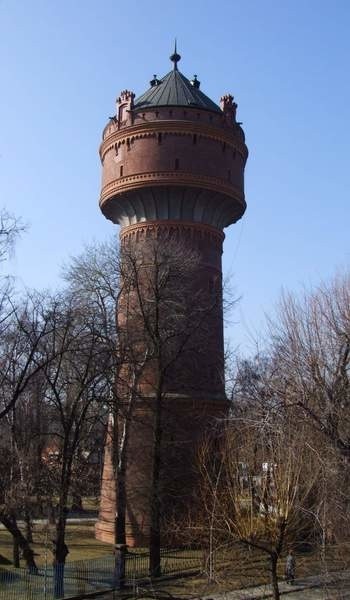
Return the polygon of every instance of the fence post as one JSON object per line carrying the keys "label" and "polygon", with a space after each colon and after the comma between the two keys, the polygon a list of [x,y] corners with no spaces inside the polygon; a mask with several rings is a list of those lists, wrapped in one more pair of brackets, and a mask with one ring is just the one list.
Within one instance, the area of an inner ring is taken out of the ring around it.
{"label": "fence post", "polygon": [[127,552],[127,546],[124,544],[116,544],[115,547],[115,588],[119,590],[123,589],[125,585],[125,556]]}

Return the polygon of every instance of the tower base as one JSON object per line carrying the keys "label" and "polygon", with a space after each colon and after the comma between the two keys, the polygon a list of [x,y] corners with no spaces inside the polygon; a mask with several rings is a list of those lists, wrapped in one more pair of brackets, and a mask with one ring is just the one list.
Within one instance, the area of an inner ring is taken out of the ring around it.
{"label": "tower base", "polygon": [[[224,398],[208,401],[177,396],[176,400],[168,397],[164,401],[164,419],[162,467],[160,481],[161,512],[164,523],[174,522],[178,525],[185,520],[189,509],[197,501],[199,489],[199,477],[197,465],[197,454],[205,435],[214,429],[228,415],[228,401]],[[128,463],[126,530],[126,544],[130,547],[146,547],[149,541],[150,515],[150,492],[152,465],[152,448],[141,442],[153,438],[149,434],[153,414],[151,410],[147,411],[143,408],[142,413],[135,416],[130,435],[130,446],[132,450]],[[99,519],[95,526],[95,535],[97,539],[106,543],[115,544],[116,488],[111,459],[111,437],[107,433],[101,495]],[[172,542],[176,544],[175,533]]]}
{"label": "tower base", "polygon": [[95,525],[95,538],[100,541],[106,543],[115,544],[114,526],[115,528],[114,523],[103,520],[100,515],[99,521]]}

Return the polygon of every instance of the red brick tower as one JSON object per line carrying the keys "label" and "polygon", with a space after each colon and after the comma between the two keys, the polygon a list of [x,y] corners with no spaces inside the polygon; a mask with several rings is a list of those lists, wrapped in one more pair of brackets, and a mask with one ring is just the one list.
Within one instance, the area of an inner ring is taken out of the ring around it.
{"label": "red brick tower", "polygon": [[[201,266],[200,285],[210,286],[214,280],[221,286],[222,274],[221,259],[224,236],[223,229],[241,218],[246,208],[244,197],[244,170],[248,152],[243,131],[236,119],[236,105],[231,95],[223,95],[219,107],[202,92],[196,75],[189,81],[178,69],[179,56],[175,50],[171,58],[174,67],[162,80],[154,76],[147,91],[135,100],[135,94],[125,89],[117,100],[117,113],[104,128],[100,154],[103,169],[100,207],[106,217],[121,227],[121,244],[130,243],[141,247],[147,237],[157,235],[159,239],[173,237],[182,241],[185,248],[194,249],[199,253]],[[187,389],[177,387],[177,376],[167,395],[173,445],[179,442],[178,450],[168,461],[163,483],[163,503],[167,502],[167,486],[173,488],[168,501],[183,507],[195,491],[195,478],[190,476],[196,444],[212,418],[223,414],[227,408],[224,389],[223,319],[221,306],[212,322],[207,354],[201,354],[187,380]],[[127,481],[127,540],[130,545],[142,545],[147,542],[149,525],[149,507],[145,501],[149,484],[152,431],[145,419],[133,427],[129,442]],[[107,438],[99,520],[96,527],[96,537],[113,543],[114,522],[116,506],[111,464],[111,454]],[[183,466],[179,476],[179,462]],[[182,495],[175,492],[183,489]]]}

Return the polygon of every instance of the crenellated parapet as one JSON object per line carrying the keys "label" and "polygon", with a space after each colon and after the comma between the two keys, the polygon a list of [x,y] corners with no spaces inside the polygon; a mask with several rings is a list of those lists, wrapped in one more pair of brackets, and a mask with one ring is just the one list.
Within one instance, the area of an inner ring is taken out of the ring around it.
{"label": "crenellated parapet", "polygon": [[145,120],[140,123],[134,117],[134,125],[122,130],[118,129],[116,122],[112,120],[106,127],[103,137],[103,141],[100,147],[100,157],[103,164],[106,153],[113,149],[119,148],[125,144],[132,144],[136,139],[155,138],[159,141],[159,135],[179,135],[191,137],[193,142],[193,136],[197,135],[198,139],[211,139],[216,141],[221,145],[225,144],[230,148],[241,154],[243,160],[246,161],[248,154],[247,146],[242,142],[241,129],[238,123],[233,123],[230,129],[214,127],[209,123],[187,120],[175,120],[165,119]]}

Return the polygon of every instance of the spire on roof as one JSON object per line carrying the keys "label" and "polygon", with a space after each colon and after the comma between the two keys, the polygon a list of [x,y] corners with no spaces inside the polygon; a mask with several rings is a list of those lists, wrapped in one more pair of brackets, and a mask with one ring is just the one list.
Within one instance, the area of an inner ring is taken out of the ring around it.
{"label": "spire on roof", "polygon": [[177,63],[180,61],[181,57],[182,56],[177,53],[177,41],[175,37],[175,41],[174,52],[170,57],[170,59],[174,64],[174,70],[177,71]]}
{"label": "spire on roof", "polygon": [[222,114],[221,109],[209,98],[200,90],[200,83],[196,74],[190,82],[178,69],[178,63],[181,58],[177,51],[177,42],[175,39],[174,51],[170,59],[174,64],[173,69],[163,77],[158,78],[155,74],[150,82],[150,88],[135,100],[134,105],[135,110],[165,106],[170,107],[175,106],[199,108]]}

